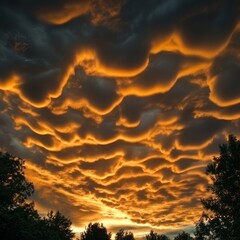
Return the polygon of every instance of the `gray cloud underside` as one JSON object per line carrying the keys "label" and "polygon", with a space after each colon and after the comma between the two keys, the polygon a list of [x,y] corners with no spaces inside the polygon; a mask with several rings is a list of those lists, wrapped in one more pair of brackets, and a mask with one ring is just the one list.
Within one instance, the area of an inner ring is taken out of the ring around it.
{"label": "gray cloud underside", "polygon": [[[59,208],[72,219],[75,226],[83,227],[88,221],[117,220],[111,226],[113,230],[120,226],[124,226],[123,220],[128,218],[131,229],[143,229],[147,226],[180,228],[191,224],[197,219],[196,212],[201,212],[199,200],[202,196],[208,181],[204,173],[206,164],[217,151],[217,145],[223,142],[227,134],[233,133],[239,137],[240,115],[240,87],[238,79],[240,71],[239,40],[239,1],[147,1],[120,1],[107,3],[103,1],[62,1],[28,1],[3,1],[0,8],[1,21],[0,26],[0,148],[27,159],[28,167],[27,174],[36,186],[35,202],[40,210]],[[50,18],[52,11],[56,20]]]}

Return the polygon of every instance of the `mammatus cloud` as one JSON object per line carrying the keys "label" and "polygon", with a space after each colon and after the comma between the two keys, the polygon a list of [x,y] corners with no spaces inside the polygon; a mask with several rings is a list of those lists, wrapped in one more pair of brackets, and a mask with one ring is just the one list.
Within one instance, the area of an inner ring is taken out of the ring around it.
{"label": "mammatus cloud", "polygon": [[0,24],[0,98],[0,136],[1,148],[27,160],[27,175],[34,183],[36,190],[34,199],[39,210],[45,212],[50,209],[57,209],[71,218],[76,229],[81,229],[90,221],[104,222],[112,230],[125,226],[140,235],[152,228],[167,232],[191,227],[202,211],[199,199],[203,196],[208,180],[204,173],[207,162],[218,152],[217,145],[223,142],[229,133],[239,136],[240,101],[238,77],[240,72],[239,51],[239,3],[235,1],[150,1],[79,1],[37,1],[33,4],[29,1],[3,2],[0,11],[3,20]]}

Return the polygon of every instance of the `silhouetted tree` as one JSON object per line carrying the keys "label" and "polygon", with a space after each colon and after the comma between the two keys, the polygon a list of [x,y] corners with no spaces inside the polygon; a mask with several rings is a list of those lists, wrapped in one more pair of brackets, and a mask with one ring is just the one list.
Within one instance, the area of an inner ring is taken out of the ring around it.
{"label": "silhouetted tree", "polygon": [[52,211],[51,210],[43,220],[45,224],[47,227],[49,233],[47,234],[51,235],[51,239],[62,240],[67,240],[74,239],[72,238],[76,235],[72,232],[71,225],[72,224],[70,220],[64,216],[58,211],[55,213]]}
{"label": "silhouetted tree", "polygon": [[11,156],[9,153],[0,153],[0,240],[70,240],[75,236],[70,228],[72,222],[58,212],[55,214],[51,211],[46,218],[41,218],[37,211],[34,208],[34,203],[27,202],[27,198],[33,193],[34,189],[33,184],[27,181],[24,174],[24,161],[20,158]]}
{"label": "silhouetted tree", "polygon": [[5,209],[1,209],[0,212],[0,239],[3,240],[39,240],[38,236],[39,236],[40,231],[39,226],[40,217],[36,210],[34,210],[34,208],[33,204],[26,204],[23,206],[18,206],[7,210]]}
{"label": "silhouetted tree", "polygon": [[20,205],[24,205],[27,198],[33,194],[34,189],[33,184],[27,181],[24,174],[24,160],[18,157],[14,157],[7,153],[0,153],[0,208],[12,208]]}
{"label": "silhouetted tree", "polygon": [[36,225],[40,218],[36,210],[34,210],[33,203],[27,203],[26,200],[34,192],[33,184],[27,181],[24,174],[24,160],[20,158],[11,155],[7,153],[0,153],[0,238],[3,240],[19,239],[20,240],[25,239],[23,240],[33,239],[37,236]]}
{"label": "silhouetted tree", "polygon": [[233,135],[230,135],[228,139],[228,143],[219,146],[221,156],[213,158],[213,162],[207,166],[206,173],[210,176],[212,183],[207,190],[211,193],[211,196],[202,200],[202,203],[205,210],[196,226],[195,236],[197,240],[208,239],[231,240],[240,240],[240,167],[240,141],[236,139]]}
{"label": "silhouetted tree", "polygon": [[80,239],[83,240],[110,240],[111,238],[111,233],[108,233],[106,228],[102,225],[104,224],[96,223],[89,223],[87,227],[83,233],[81,235]]}
{"label": "silhouetted tree", "polygon": [[203,212],[202,216],[196,225],[195,232],[194,231],[195,239],[196,240],[200,240],[211,239],[209,232],[208,224],[206,224],[203,219],[208,217],[204,215],[204,214]]}
{"label": "silhouetted tree", "polygon": [[159,234],[155,233],[152,229],[148,235],[146,235],[146,240],[170,240],[166,235],[162,234]]}
{"label": "silhouetted tree", "polygon": [[134,235],[132,232],[129,232],[122,229],[121,229],[116,233],[115,240],[135,240]]}
{"label": "silhouetted tree", "polygon": [[190,235],[190,234],[185,232],[184,230],[183,232],[178,234],[174,239],[175,240],[193,240],[193,239]]}
{"label": "silhouetted tree", "polygon": [[170,240],[170,238],[169,238],[165,235],[163,234],[158,235],[158,238],[159,236],[158,240]]}

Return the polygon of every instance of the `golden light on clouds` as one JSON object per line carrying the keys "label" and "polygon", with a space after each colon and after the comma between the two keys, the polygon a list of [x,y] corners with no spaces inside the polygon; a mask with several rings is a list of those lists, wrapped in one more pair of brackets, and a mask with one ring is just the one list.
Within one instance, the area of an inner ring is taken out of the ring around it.
{"label": "golden light on clouds", "polygon": [[43,21],[52,24],[60,25],[69,22],[69,21],[86,13],[89,9],[89,4],[85,1],[73,1],[71,0],[71,1],[60,3],[61,5],[60,7],[56,9],[56,6],[51,7],[53,8],[41,10],[37,13],[37,16]]}
{"label": "golden light on clouds", "polygon": [[0,89],[4,91],[17,92],[17,86],[20,85],[21,80],[19,76],[14,74],[14,75],[11,76],[7,79],[2,79],[2,82],[0,84]]}
{"label": "golden light on clouds", "polygon": [[[240,40],[239,21],[239,7],[237,1],[222,1],[218,4],[199,1],[173,1],[149,2],[146,6],[132,1],[62,1],[38,1],[23,8],[20,0],[16,8],[6,1],[0,9],[5,25],[0,27],[0,49],[1,55],[0,70],[0,148],[25,159],[27,164],[27,176],[34,183],[36,191],[34,197],[37,208],[43,213],[51,209],[60,211],[71,219],[76,230],[82,229],[91,221],[103,222],[113,232],[122,227],[133,231],[137,237],[147,233],[151,228],[163,233],[178,230],[190,229],[202,211],[200,202],[208,182],[204,172],[208,162],[217,151],[217,147],[230,132],[239,137],[240,117],[240,85],[238,79],[240,72],[239,44]],[[29,47],[15,49],[16,44]]]}

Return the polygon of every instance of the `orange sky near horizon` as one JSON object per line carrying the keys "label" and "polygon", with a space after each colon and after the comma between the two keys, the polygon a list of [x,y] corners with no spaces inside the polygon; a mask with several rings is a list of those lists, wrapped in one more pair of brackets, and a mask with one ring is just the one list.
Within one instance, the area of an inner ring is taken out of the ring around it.
{"label": "orange sky near horizon", "polygon": [[82,231],[89,222],[101,222],[114,233],[121,228],[132,231],[136,237],[142,237],[152,229],[160,233],[173,233],[184,230],[190,232],[202,211],[200,199],[206,195],[206,187],[209,180],[205,174],[205,168],[214,155],[218,155],[218,144],[224,143],[229,133],[240,137],[240,83],[238,77],[240,73],[240,7],[238,1],[178,1],[88,0],[37,1],[33,4],[27,0],[28,4],[23,6],[21,0],[15,3],[4,1],[0,9],[4,24],[0,25],[0,54],[0,150],[7,151],[26,160],[26,175],[36,188],[33,199],[38,210],[43,214],[52,209],[59,210],[72,220],[75,231]]}

